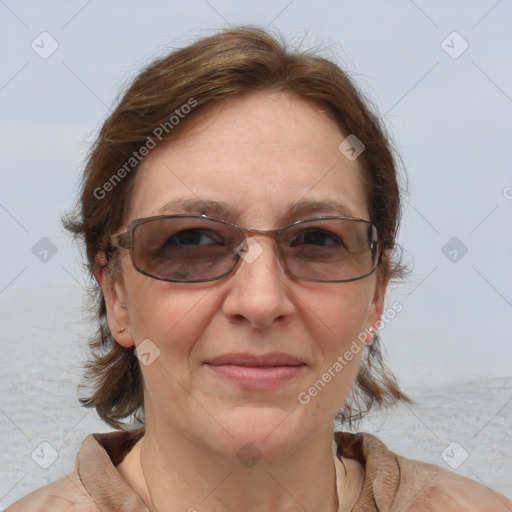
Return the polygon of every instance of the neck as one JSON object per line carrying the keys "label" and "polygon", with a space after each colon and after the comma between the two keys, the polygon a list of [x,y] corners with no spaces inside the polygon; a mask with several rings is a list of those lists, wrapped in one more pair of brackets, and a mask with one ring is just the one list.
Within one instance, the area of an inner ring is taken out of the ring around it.
{"label": "neck", "polygon": [[118,469],[122,475],[141,497],[152,512],[168,512],[172,510],[211,512],[240,511],[262,512],[270,510],[288,512],[302,512],[307,509],[325,512],[344,512],[350,510],[358,496],[363,474],[350,459],[344,461],[348,471],[347,476],[341,463],[334,455],[332,444],[332,428],[303,443],[300,447],[283,457],[267,460],[263,458],[254,462],[229,459],[200,447],[183,436],[171,435],[166,431],[164,438],[158,430],[147,424],[145,436],[131,451]]}

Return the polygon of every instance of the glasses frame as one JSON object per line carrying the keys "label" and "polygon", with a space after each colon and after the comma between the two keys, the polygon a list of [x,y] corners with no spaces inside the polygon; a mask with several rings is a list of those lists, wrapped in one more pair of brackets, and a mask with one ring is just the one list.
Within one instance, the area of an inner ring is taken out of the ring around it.
{"label": "glasses frame", "polygon": [[[187,283],[209,282],[222,279],[233,273],[243,258],[236,251],[233,255],[235,259],[233,266],[230,270],[219,276],[193,280],[185,280],[166,278],[152,274],[140,268],[136,263],[133,249],[134,245],[134,231],[137,226],[148,222],[170,218],[200,218],[224,224],[235,228],[241,235],[241,245],[250,237],[256,235],[270,236],[276,241],[278,249],[278,258],[287,275],[295,279],[308,281],[332,283],[349,282],[361,279],[370,275],[376,270],[381,261],[383,253],[376,226],[369,221],[358,217],[340,216],[321,216],[298,220],[280,227],[266,230],[238,226],[237,224],[219,218],[201,214],[171,214],[140,218],[133,220],[129,223],[125,232],[111,235],[106,253],[110,253],[110,249],[123,248],[129,250],[132,263],[134,267],[139,273],[155,279],[168,282]],[[283,231],[291,227],[317,220],[334,220],[332,219],[354,220],[371,226],[373,239],[369,248],[370,252],[377,251],[376,261],[370,271],[355,277],[336,280],[323,280],[301,277],[291,272],[283,259],[280,243],[280,238]]]}

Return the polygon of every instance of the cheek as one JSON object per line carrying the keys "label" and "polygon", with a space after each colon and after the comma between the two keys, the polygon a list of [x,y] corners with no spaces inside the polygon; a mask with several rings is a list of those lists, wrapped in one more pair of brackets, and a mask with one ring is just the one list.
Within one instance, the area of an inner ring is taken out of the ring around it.
{"label": "cheek", "polygon": [[308,402],[311,407],[310,411],[319,416],[327,411],[337,413],[344,404],[352,388],[358,372],[362,355],[365,348],[360,335],[364,333],[366,325],[368,308],[371,301],[371,288],[363,282],[341,283],[338,288],[329,293],[324,289],[315,294],[311,290],[303,297],[304,313],[308,319],[303,323],[310,326],[310,334],[315,341],[317,356],[317,364],[302,395],[303,403]]}
{"label": "cheek", "polygon": [[168,369],[179,372],[182,367],[187,365],[186,360],[195,343],[199,339],[215,312],[208,298],[209,289],[183,289],[178,285],[148,278],[139,274],[134,278],[131,288],[133,294],[132,307],[130,312],[132,332],[136,345],[147,339],[151,340],[159,349],[163,360],[170,365]]}
{"label": "cheek", "polygon": [[133,330],[137,345],[146,340],[150,340],[155,345],[149,344],[157,355],[147,366],[141,357],[141,369],[146,387],[147,397],[150,403],[158,403],[158,410],[169,411],[169,404],[173,403],[172,412],[182,408],[184,412],[195,405],[187,399],[195,387],[192,378],[197,362],[193,356],[194,350],[215,313],[208,301],[207,290],[181,291],[170,289],[173,285],[155,281],[156,285],[140,286],[137,290],[137,303],[133,318]]}
{"label": "cheek", "polygon": [[308,315],[310,319],[307,323],[315,328],[315,338],[322,347],[330,352],[337,351],[344,351],[359,334],[365,330],[371,298],[370,287],[362,281],[341,283],[330,289],[308,290],[301,298],[304,305],[304,315]]}

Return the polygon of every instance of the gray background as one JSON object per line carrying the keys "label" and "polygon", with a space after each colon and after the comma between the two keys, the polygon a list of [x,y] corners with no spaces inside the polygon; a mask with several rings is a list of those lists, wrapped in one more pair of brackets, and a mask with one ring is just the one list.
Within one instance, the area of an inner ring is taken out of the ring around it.
{"label": "gray background", "polygon": [[[0,71],[1,153],[0,223],[2,236],[0,279],[0,507],[70,471],[78,445],[88,433],[111,430],[78,404],[76,390],[90,326],[81,309],[85,280],[79,254],[60,225],[59,216],[74,204],[85,154],[119,89],[149,60],[231,24],[256,24],[280,30],[290,42],[324,48],[324,54],[348,69],[360,88],[370,97],[387,126],[404,163],[408,179],[400,241],[414,274],[403,284],[391,288],[387,302],[399,301],[404,309],[381,331],[387,359],[403,386],[419,403],[414,407],[400,406],[384,415],[375,415],[359,428],[373,431],[399,453],[448,467],[512,496],[512,441],[509,434],[512,416],[512,276],[511,257],[512,169],[512,4],[510,0],[432,2],[420,1],[263,1],[253,4],[220,0],[177,2],[26,2],[0,0],[0,41],[3,57]],[[446,458],[446,448],[454,442],[451,458]],[[46,470],[40,466],[57,458]],[[54,54],[45,55],[56,44]]]}

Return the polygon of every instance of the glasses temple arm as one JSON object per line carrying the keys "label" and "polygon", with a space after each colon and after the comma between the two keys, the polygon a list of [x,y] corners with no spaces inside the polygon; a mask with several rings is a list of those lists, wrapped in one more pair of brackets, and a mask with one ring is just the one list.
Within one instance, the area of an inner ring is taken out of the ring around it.
{"label": "glasses temple arm", "polygon": [[109,246],[113,248],[118,247],[129,249],[133,246],[131,237],[129,233],[125,232],[125,233],[111,235],[109,242]]}

